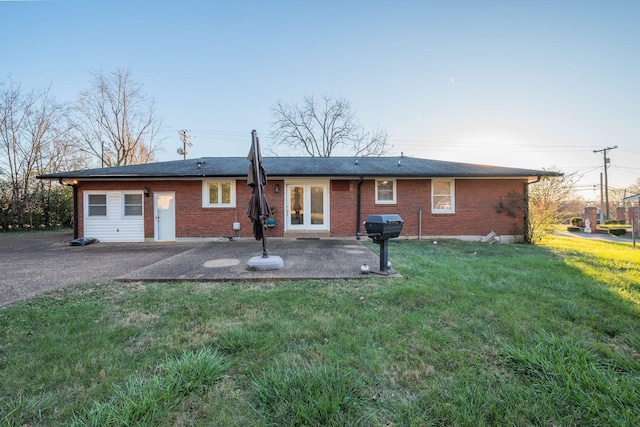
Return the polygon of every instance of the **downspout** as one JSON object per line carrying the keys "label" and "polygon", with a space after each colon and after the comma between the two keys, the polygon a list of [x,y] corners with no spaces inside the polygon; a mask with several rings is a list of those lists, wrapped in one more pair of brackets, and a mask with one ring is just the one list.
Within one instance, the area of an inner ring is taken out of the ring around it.
{"label": "downspout", "polygon": [[360,236],[361,212],[361,187],[363,183],[364,179],[363,176],[360,176],[360,181],[358,182],[357,193],[357,209],[356,222],[357,220],[356,229],[356,236],[357,240],[360,240]]}
{"label": "downspout", "polygon": [[529,234],[530,227],[529,226],[529,216],[528,211],[529,211],[528,207],[529,201],[529,185],[537,183],[541,181],[542,176],[537,176],[536,180],[526,183],[524,187],[524,204],[523,208],[524,216],[524,235],[526,243],[531,243],[531,237]]}

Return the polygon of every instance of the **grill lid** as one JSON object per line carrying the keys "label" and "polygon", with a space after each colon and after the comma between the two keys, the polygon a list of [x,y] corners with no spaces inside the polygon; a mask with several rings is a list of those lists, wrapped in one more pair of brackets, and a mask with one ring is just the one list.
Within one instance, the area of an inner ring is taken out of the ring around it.
{"label": "grill lid", "polygon": [[373,215],[369,215],[366,220],[365,225],[368,223],[375,224],[384,224],[388,225],[393,224],[402,224],[403,222],[402,218],[396,214],[375,214]]}

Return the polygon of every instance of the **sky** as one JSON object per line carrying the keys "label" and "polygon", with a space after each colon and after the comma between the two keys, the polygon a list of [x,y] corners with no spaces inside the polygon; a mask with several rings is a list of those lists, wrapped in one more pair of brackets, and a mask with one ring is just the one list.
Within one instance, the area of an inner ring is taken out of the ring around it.
{"label": "sky", "polygon": [[[176,151],[181,145],[178,132],[187,129],[191,138],[187,157],[246,156],[251,144],[251,130],[256,129],[262,146],[271,147],[272,110],[278,101],[301,104],[305,96],[329,96],[348,100],[364,128],[386,128],[392,147],[388,154],[452,161],[536,169],[556,169],[581,176],[577,189],[585,199],[599,201],[604,154],[593,151],[618,146],[609,151],[608,188],[626,188],[640,176],[640,1],[541,0],[533,1],[289,0],[177,1],[96,0],[0,1],[0,83],[10,78],[27,88],[48,87],[58,100],[73,102],[89,84],[91,71],[129,69],[132,77],[156,103],[156,116],[162,120],[160,161],[181,159]],[[301,155],[280,150],[279,155]]]}

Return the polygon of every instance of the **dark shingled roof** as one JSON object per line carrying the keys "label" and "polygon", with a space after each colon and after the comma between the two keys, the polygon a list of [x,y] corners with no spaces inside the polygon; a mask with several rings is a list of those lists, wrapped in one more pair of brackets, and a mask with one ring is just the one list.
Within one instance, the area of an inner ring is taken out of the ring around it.
{"label": "dark shingled roof", "polygon": [[[473,178],[483,177],[492,178],[524,178],[544,176],[560,176],[559,172],[482,165],[406,157],[263,157],[263,163],[269,177],[329,177],[357,179],[361,177],[428,178],[432,177]],[[151,163],[145,164],[92,169],[46,174],[37,177],[41,179],[120,180],[124,179],[163,178],[242,177],[247,175],[249,162],[245,157],[202,157],[204,158]]]}

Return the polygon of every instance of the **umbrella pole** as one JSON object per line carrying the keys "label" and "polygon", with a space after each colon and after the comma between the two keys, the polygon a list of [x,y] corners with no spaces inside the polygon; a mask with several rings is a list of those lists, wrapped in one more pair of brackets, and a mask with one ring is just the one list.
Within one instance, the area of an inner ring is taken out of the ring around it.
{"label": "umbrella pole", "polygon": [[262,257],[264,258],[268,258],[268,254],[266,246],[265,226],[264,221],[262,221],[263,231],[263,236],[262,240],[263,252]]}
{"label": "umbrella pole", "polygon": [[[260,166],[258,154],[258,150],[257,137],[254,130],[252,134],[253,138],[252,142],[254,147],[253,151],[254,157],[254,173],[258,180],[257,191],[258,200],[262,200],[262,177],[260,174]],[[268,252],[266,246],[266,238],[265,229],[266,231],[265,223],[266,219],[261,216],[259,218],[262,228],[262,241],[263,251],[262,258],[268,258]]]}

